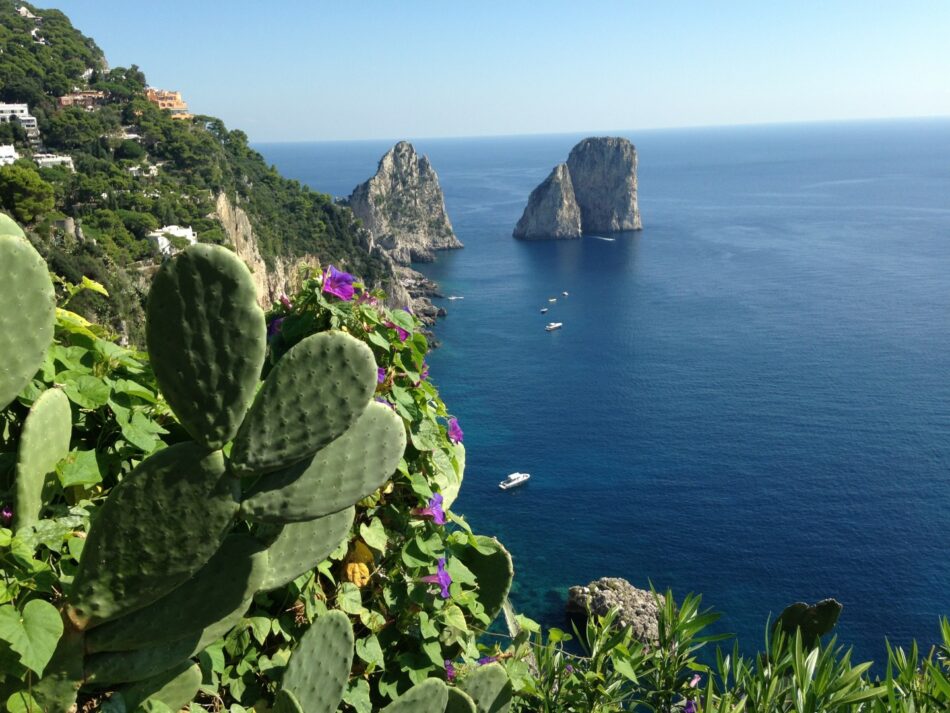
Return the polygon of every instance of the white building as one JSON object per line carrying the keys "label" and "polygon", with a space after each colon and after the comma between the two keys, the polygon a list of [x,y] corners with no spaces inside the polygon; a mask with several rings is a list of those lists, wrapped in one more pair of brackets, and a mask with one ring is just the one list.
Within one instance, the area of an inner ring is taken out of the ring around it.
{"label": "white building", "polygon": [[7,123],[14,120],[18,121],[26,131],[28,138],[35,140],[39,138],[39,131],[37,121],[29,112],[29,108],[27,104],[22,104],[0,103],[0,123]]}
{"label": "white building", "polygon": [[20,158],[20,156],[13,145],[0,145],[0,166],[10,165]]}
{"label": "white building", "polygon": [[171,243],[171,238],[181,238],[187,241],[190,246],[197,242],[197,238],[194,230],[190,227],[184,227],[176,225],[168,225],[150,233],[146,236],[157,241],[159,252],[166,257],[170,257],[180,251]]}
{"label": "white building", "polygon": [[19,6],[16,11],[19,15],[27,19],[39,19],[36,15],[32,13],[29,9],[24,6]]}
{"label": "white building", "polygon": [[35,153],[33,158],[39,168],[49,168],[57,166],[65,166],[71,171],[75,171],[73,160],[71,156],[45,153]]}

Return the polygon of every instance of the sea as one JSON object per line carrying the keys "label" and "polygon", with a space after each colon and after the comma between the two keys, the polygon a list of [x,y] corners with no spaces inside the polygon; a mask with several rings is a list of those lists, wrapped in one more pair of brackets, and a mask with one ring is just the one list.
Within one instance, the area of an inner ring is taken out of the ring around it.
{"label": "sea", "polygon": [[[935,119],[612,132],[634,141],[639,155],[639,198],[644,230],[568,241],[520,242],[510,236],[532,190],[585,134],[411,140],[438,172],[450,218],[465,247],[418,268],[441,285],[448,314],[434,329],[441,346],[430,356],[431,375],[464,431],[468,466],[457,509],[477,531],[497,536],[513,554],[516,574],[512,598],[515,608],[550,626],[562,626],[567,588],[604,576],[624,577],[640,587],[703,595],[703,605],[723,614],[714,631],[735,634],[747,654],[761,649],[768,620],[792,602],[836,598],[845,605],[836,633],[857,660],[886,660],[885,642],[930,646],[939,639],[939,617],[950,615],[950,120]],[[339,197],[373,174],[390,141],[261,144],[255,147],[284,174]],[[514,470],[531,473],[530,483],[503,493],[497,483]],[[545,332],[549,321],[563,322],[563,329]]]}

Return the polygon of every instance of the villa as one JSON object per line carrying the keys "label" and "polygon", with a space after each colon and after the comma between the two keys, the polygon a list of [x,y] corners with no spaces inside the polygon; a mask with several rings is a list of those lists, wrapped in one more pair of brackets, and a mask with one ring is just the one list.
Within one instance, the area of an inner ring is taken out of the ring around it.
{"label": "villa", "polygon": [[33,144],[38,142],[40,134],[36,118],[29,113],[29,108],[27,104],[11,103],[0,103],[0,123],[8,123],[12,121],[17,121],[25,129],[27,136]]}
{"label": "villa", "polygon": [[161,109],[170,111],[173,119],[190,119],[194,116],[188,112],[188,106],[184,101],[179,91],[162,90],[149,87],[146,91],[146,98]]}
{"label": "villa", "polygon": [[167,225],[149,233],[147,237],[156,241],[161,255],[165,257],[170,257],[178,253],[181,249],[174,244],[183,245],[186,243],[193,246],[197,241],[196,234],[192,228],[175,225]]}

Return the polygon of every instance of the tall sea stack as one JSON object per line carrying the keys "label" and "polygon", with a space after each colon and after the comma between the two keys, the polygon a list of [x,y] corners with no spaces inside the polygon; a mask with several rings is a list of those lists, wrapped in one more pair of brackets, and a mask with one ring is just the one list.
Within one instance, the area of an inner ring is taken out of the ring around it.
{"label": "tall sea stack", "polygon": [[585,232],[600,232],[607,233],[642,229],[637,198],[637,156],[635,146],[626,139],[618,137],[593,137],[584,139],[573,148],[566,164],[559,164],[547,179],[532,192],[524,212],[513,233],[514,237],[524,239],[558,239],[579,238]]}
{"label": "tall sea stack", "polygon": [[409,142],[402,141],[398,143],[381,158],[377,172],[372,178],[356,187],[347,202],[355,215],[360,218],[375,242],[398,264],[407,265],[412,261],[433,262],[435,250],[454,249],[464,247],[455,234],[445,208],[444,199],[437,176],[426,156],[419,156]]}

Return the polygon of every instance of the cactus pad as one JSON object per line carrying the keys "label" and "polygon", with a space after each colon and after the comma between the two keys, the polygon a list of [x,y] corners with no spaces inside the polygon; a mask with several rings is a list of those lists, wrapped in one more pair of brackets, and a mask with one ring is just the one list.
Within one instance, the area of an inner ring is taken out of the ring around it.
{"label": "cactus pad", "polygon": [[154,677],[119,688],[118,691],[121,695],[127,711],[136,711],[141,704],[148,700],[161,702],[172,711],[179,711],[193,699],[199,690],[202,680],[202,674],[199,666],[186,659],[172,668]]}
{"label": "cactus pad", "polygon": [[328,556],[348,535],[355,516],[355,509],[351,507],[337,513],[305,522],[285,525],[267,550],[266,570],[259,591],[269,591],[285,585],[304,573],[313,569]]}
{"label": "cactus pad", "polygon": [[296,650],[292,654],[282,681],[282,688],[294,694],[304,711],[308,713],[333,713],[338,707],[347,684],[354,652],[354,635],[348,617],[342,612],[334,610],[318,618],[301,638]]}
{"label": "cactus pad", "polygon": [[42,493],[48,475],[53,472],[57,463],[68,455],[72,428],[72,415],[68,398],[62,390],[54,388],[44,391],[34,403],[24,422],[17,454],[15,528],[29,527],[38,521],[43,505]]}
{"label": "cactus pad", "polygon": [[254,593],[259,590],[267,569],[267,559],[263,545],[249,535],[232,534],[225,539],[221,547],[207,563],[191,578],[162,598],[130,614],[92,629],[86,635],[86,649],[88,653],[134,650],[178,639],[221,620],[240,616],[247,611]]}
{"label": "cactus pad", "polygon": [[147,347],[156,379],[171,408],[194,440],[210,448],[219,448],[234,437],[253,398],[260,376],[266,348],[265,315],[257,303],[255,287],[249,270],[235,254],[224,247],[198,244],[187,248],[173,259],[166,262],[156,276],[149,293],[146,324]]}
{"label": "cactus pad", "polygon": [[58,642],[52,657],[46,667],[42,678],[32,686],[31,692],[43,711],[70,711],[75,703],[83,680],[84,637],[82,633],[76,630],[64,621],[64,633]]}
{"label": "cactus pad", "polygon": [[300,703],[294,695],[294,694],[287,690],[282,689],[278,691],[275,700],[275,704],[272,710],[275,713],[309,713],[303,709]]}
{"label": "cactus pad", "polygon": [[9,216],[4,213],[0,213],[0,235],[8,235],[25,238],[25,234],[21,227]]}
{"label": "cactus pad", "polygon": [[412,687],[404,694],[383,709],[383,713],[443,713],[448,699],[448,687],[439,679],[429,678]]}
{"label": "cactus pad", "polygon": [[472,699],[465,693],[459,689],[450,687],[448,690],[448,701],[443,713],[477,713],[476,705]]}
{"label": "cactus pad", "polygon": [[468,545],[456,554],[463,564],[475,575],[478,587],[477,598],[485,609],[489,619],[493,620],[501,610],[508,595],[514,575],[512,559],[506,549],[496,539],[483,536],[475,536],[479,547]]}
{"label": "cactus pad", "polygon": [[240,428],[231,453],[232,464],[239,474],[264,473],[288,467],[310,456],[345,432],[364,411],[375,390],[377,373],[372,351],[362,341],[342,332],[324,332],[307,337],[288,351],[271,371]]}
{"label": "cactus pad", "polygon": [[373,493],[393,474],[404,452],[406,444],[405,428],[400,417],[382,404],[370,403],[354,425],[338,438],[319,451],[309,463],[304,461],[289,468],[263,476],[244,499],[241,506],[242,515],[252,520],[271,522],[294,522],[313,519],[338,511]]}
{"label": "cactus pad", "polygon": [[186,442],[159,451],[141,463],[112,490],[92,524],[73,584],[68,612],[75,625],[82,629],[129,613],[159,599],[195,574],[217,550],[231,526],[238,507],[235,480],[225,473],[224,457],[220,451],[209,452],[196,443]]}
{"label": "cactus pad", "polygon": [[510,707],[512,698],[512,685],[504,668],[499,663],[491,663],[477,669],[467,676],[459,687],[472,698],[476,705],[477,713],[507,713]]}
{"label": "cactus pad", "polygon": [[20,235],[0,234],[0,356],[0,410],[6,408],[30,381],[43,363],[46,351],[52,342],[55,317],[55,301],[53,287],[45,261],[19,231]]}

